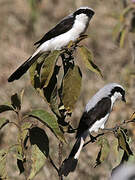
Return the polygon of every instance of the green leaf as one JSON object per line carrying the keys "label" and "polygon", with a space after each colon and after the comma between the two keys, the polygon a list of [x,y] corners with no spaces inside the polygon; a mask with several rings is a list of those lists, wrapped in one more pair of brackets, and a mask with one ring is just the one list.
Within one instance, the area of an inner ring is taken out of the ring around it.
{"label": "green leaf", "polygon": [[31,116],[39,120],[44,124],[48,126],[54,133],[58,139],[64,142],[65,142],[65,140],[64,136],[59,127],[56,119],[55,116],[54,116],[46,111],[42,110],[43,109],[39,109],[37,110],[33,110],[30,114],[29,112],[29,116]]}
{"label": "green leaf", "polygon": [[17,165],[20,172],[20,174],[24,172],[25,171],[23,161],[19,159],[17,159]]}
{"label": "green leaf", "polygon": [[0,179],[4,180],[9,179],[7,177],[7,173],[6,168],[7,170],[6,166],[7,156],[7,150],[3,149],[1,150],[0,151]]}
{"label": "green leaf", "polygon": [[7,111],[14,111],[14,110],[11,106],[7,105],[0,105],[0,113]]}
{"label": "green leaf", "polygon": [[42,152],[40,150],[37,145],[32,145],[31,157],[32,165],[30,174],[28,178],[29,180],[34,178],[36,175],[44,165],[45,163],[46,158]]}
{"label": "green leaf", "polygon": [[22,134],[21,134],[24,144],[27,143],[24,141],[28,139],[26,139],[28,135],[28,132],[29,128],[33,125],[29,122],[24,122],[21,128],[22,128],[21,131],[22,129]]}
{"label": "green leaf", "polygon": [[47,87],[43,88],[43,92],[45,100],[50,104],[51,98],[53,95],[53,93],[57,83],[57,76],[59,72],[60,68],[60,67],[56,65],[54,69],[53,75],[52,76]]}
{"label": "green leaf", "polygon": [[16,92],[15,94],[11,96],[11,103],[14,108],[18,110],[22,109],[21,108],[21,102],[20,98]]}
{"label": "green leaf", "polygon": [[121,49],[124,45],[125,39],[127,32],[126,28],[123,28],[121,32],[120,33],[120,44],[119,42]]}
{"label": "green leaf", "polygon": [[48,157],[49,153],[49,140],[47,135],[44,130],[38,127],[34,127],[31,129],[29,129],[29,136],[31,144],[34,145],[36,144],[42,153],[47,157]]}
{"label": "green leaf", "polygon": [[119,127],[115,133],[116,136],[118,140],[118,147],[125,151],[128,156],[133,155],[132,151],[131,150],[127,141],[127,136],[124,131],[124,129],[120,128]]}
{"label": "green leaf", "polygon": [[131,115],[130,120],[131,121],[135,122],[135,112]]}
{"label": "green leaf", "polygon": [[[31,83],[34,88],[38,86],[35,85],[39,83],[36,81],[37,79],[36,77],[37,75],[36,69],[37,65],[37,61],[35,61],[31,66],[29,70],[30,77]],[[39,80],[39,76],[38,75],[38,80]]]}
{"label": "green leaf", "polygon": [[134,6],[130,5],[125,8],[124,9],[120,15],[120,21],[123,23],[125,20],[126,15],[127,16],[130,11],[131,13],[131,10],[135,8]]}
{"label": "green leaf", "polygon": [[77,65],[73,67],[73,69],[71,68],[70,67],[63,80],[63,82],[62,97],[62,101],[66,110],[69,112],[72,112],[80,94],[81,87],[81,83],[82,77],[79,66],[77,66]]}
{"label": "green leaf", "polygon": [[56,85],[51,95],[50,100],[50,107],[53,112],[58,116],[61,117],[61,115],[59,111],[59,107],[58,98],[58,94],[57,85]]}
{"label": "green leaf", "polygon": [[62,51],[56,51],[58,50],[54,51],[51,53],[49,55],[45,60],[41,68],[40,78],[41,80],[41,87],[47,87],[54,71],[55,63],[56,65],[57,59],[58,59],[61,52]]}
{"label": "green leaf", "polygon": [[94,64],[93,60],[93,56],[92,52],[90,52],[85,46],[81,46],[78,48],[80,53],[82,57],[82,59],[86,67],[93,72],[94,72],[98,74],[102,77],[103,77],[101,72],[97,65],[95,64]]}
{"label": "green leaf", "polygon": [[20,93],[20,100],[21,104],[22,104],[24,93],[24,89],[22,89]]}
{"label": "green leaf", "polygon": [[108,141],[107,138],[103,137],[101,138],[99,138],[98,143],[99,147],[100,145],[100,150],[96,159],[96,163],[95,167],[102,163],[103,161],[107,159],[110,149],[110,146]]}
{"label": "green leaf", "polygon": [[5,118],[0,118],[0,129],[4,127],[5,125],[9,123],[9,122],[10,121]]}
{"label": "green leaf", "polygon": [[33,63],[29,70],[30,77],[32,86],[36,89],[40,88],[38,89],[40,89],[41,86],[40,81],[40,73],[42,65],[46,59],[46,58],[48,55],[48,53],[43,53],[42,55],[38,57],[38,58],[34,63],[34,65]]}
{"label": "green leaf", "polygon": [[113,34],[112,32],[114,40],[118,38],[119,34],[120,33],[123,26],[121,23],[122,22],[118,22],[115,26],[113,30]]}

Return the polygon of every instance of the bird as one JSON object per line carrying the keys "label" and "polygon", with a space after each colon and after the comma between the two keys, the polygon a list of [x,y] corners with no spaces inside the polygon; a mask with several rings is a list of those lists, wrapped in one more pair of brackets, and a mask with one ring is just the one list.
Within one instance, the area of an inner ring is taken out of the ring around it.
{"label": "bird", "polygon": [[122,101],[126,102],[125,95],[125,90],[120,84],[114,83],[111,83],[107,84],[96,93],[88,102],[80,119],[80,121],[77,129],[76,138],[77,139],[67,159],[64,160],[60,168],[59,169],[59,173],[60,177],[62,175],[67,176],[69,173],[74,171],[77,165],[78,160],[79,156],[84,144],[87,137],[88,136],[90,135],[91,139],[92,137],[94,138],[91,134],[92,132],[96,132],[97,133],[99,129],[104,129],[106,123],[112,110],[114,104],[117,99],[121,99]]}
{"label": "bird", "polygon": [[130,163],[127,164],[123,163],[117,167],[116,168],[112,174],[110,180],[121,180],[119,179],[126,180],[135,180],[135,164],[134,164],[130,162]]}
{"label": "bird", "polygon": [[58,24],[49,31],[38,41],[33,45],[37,45],[37,48],[33,55],[28,58],[12,75],[8,78],[8,82],[11,82],[15,80],[18,80],[30,67],[44,52],[48,52],[56,50],[61,50],[68,45],[71,41],[75,42],[79,37],[85,33],[88,27],[89,23],[91,19],[95,13],[93,9],[89,7],[80,7],[80,8],[76,10],[76,11],[62,19]]}

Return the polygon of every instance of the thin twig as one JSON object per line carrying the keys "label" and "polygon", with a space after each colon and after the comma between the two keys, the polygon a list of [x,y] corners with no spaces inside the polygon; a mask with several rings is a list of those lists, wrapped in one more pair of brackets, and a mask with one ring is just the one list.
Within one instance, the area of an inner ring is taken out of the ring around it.
{"label": "thin twig", "polygon": [[53,161],[50,156],[49,154],[48,158],[49,162],[50,162],[57,172],[58,172],[58,169]]}
{"label": "thin twig", "polygon": [[[109,133],[111,133],[109,132],[113,133],[120,127],[125,124],[131,123],[135,123],[135,121],[133,120],[124,120],[123,122],[118,125],[116,125],[116,126],[112,128],[104,129],[101,131],[106,131],[107,129],[107,132],[105,132],[101,133],[94,137],[95,140],[99,137]],[[96,141],[94,141],[91,139],[83,145],[84,148],[87,144],[95,142]]]}
{"label": "thin twig", "polygon": [[[94,137],[94,139],[98,139],[97,138],[104,135],[106,133],[100,133],[102,134],[98,134],[98,135]],[[87,144],[92,143],[93,143],[92,139],[90,140],[83,145],[84,148]]]}
{"label": "thin twig", "polygon": [[[58,153],[59,161],[59,168],[61,166],[62,160],[62,155],[63,143],[61,141],[59,144],[59,155]],[[62,175],[60,176],[59,174],[59,180],[62,180],[63,179]]]}

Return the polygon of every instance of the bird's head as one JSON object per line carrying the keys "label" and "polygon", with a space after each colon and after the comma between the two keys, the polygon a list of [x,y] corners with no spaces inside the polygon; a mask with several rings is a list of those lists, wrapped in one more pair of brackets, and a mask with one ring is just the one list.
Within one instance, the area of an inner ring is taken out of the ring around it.
{"label": "bird's head", "polygon": [[115,83],[111,83],[110,86],[111,86],[109,95],[111,98],[112,99],[117,100],[115,99],[120,99],[125,102],[126,102],[125,95],[125,89],[120,85]]}
{"label": "bird's head", "polygon": [[84,15],[88,17],[90,20],[95,13],[94,10],[88,7],[80,7],[80,8],[76,10],[73,14],[74,17],[81,16],[79,15]]}

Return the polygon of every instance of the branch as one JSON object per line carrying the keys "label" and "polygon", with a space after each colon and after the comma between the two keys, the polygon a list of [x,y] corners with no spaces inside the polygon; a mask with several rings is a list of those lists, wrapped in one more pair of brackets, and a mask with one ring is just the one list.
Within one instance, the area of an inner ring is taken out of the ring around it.
{"label": "branch", "polygon": [[49,154],[48,158],[49,162],[50,162],[57,172],[58,174],[58,169],[51,158]]}
{"label": "branch", "polygon": [[98,136],[93,137],[94,139],[94,141],[91,139],[83,145],[84,148],[87,144],[95,142],[97,139],[99,137],[109,133],[114,133],[117,129],[123,125],[130,123],[135,123],[135,119],[131,119],[129,120],[125,120],[121,123],[118,125],[116,125],[116,126],[112,128],[104,129],[101,131],[108,131],[106,132],[101,133],[96,135]]}

